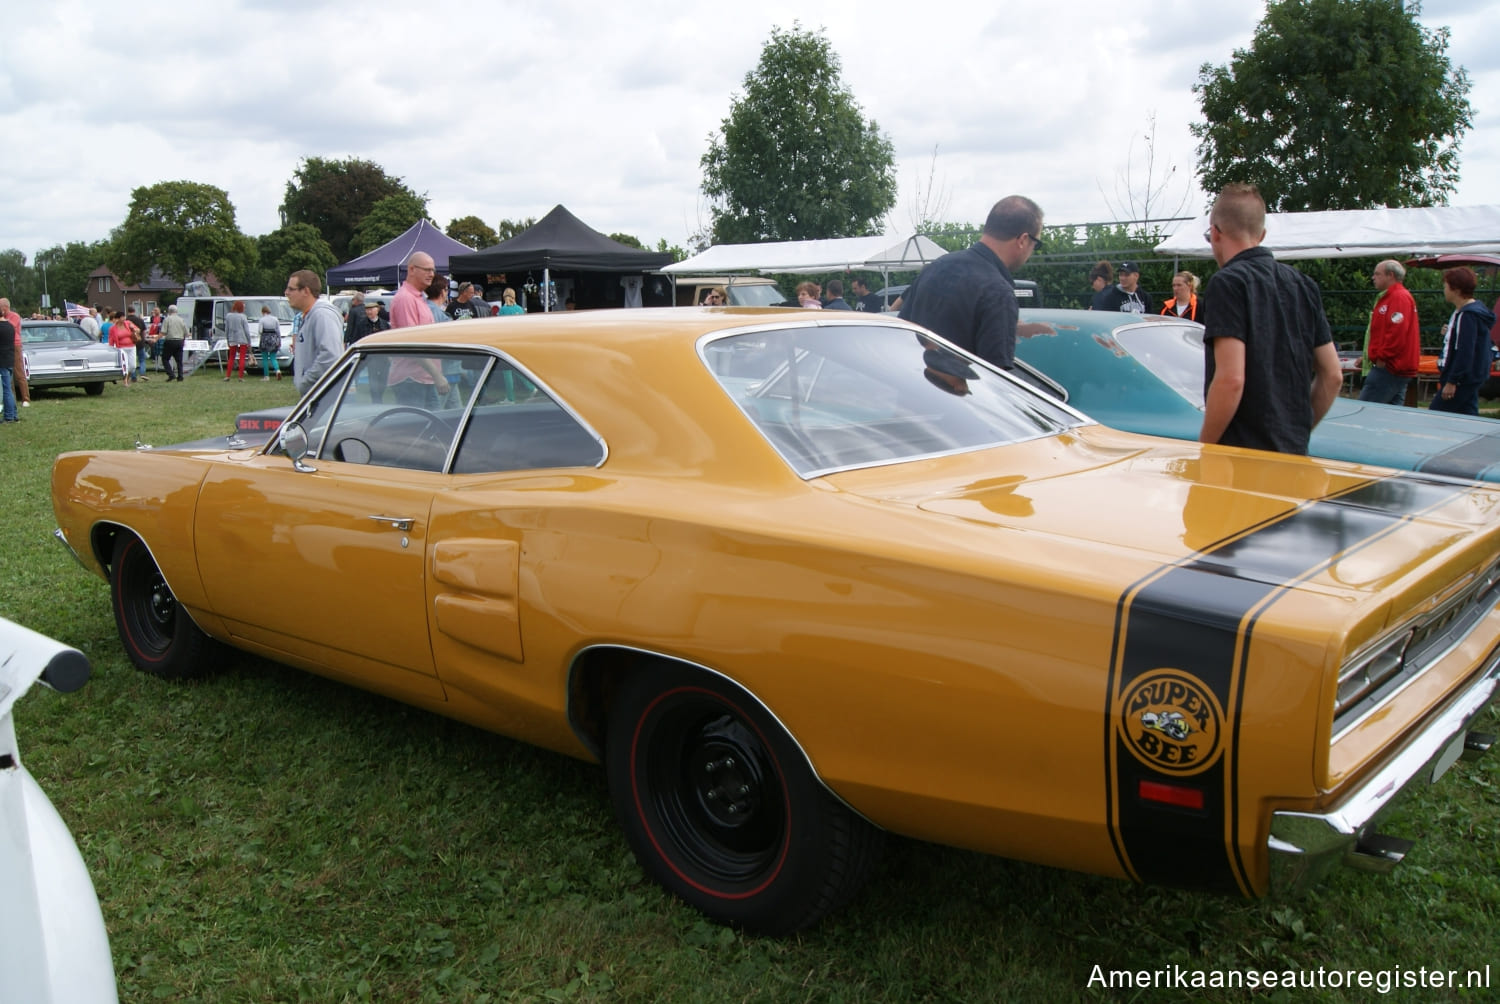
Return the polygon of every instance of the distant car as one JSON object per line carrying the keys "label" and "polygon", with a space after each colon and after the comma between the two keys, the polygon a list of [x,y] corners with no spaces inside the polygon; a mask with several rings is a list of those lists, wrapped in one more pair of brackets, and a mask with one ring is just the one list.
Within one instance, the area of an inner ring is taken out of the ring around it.
{"label": "distant car", "polygon": [[[1021,307],[1038,307],[1042,305],[1041,289],[1035,280],[1013,279],[1016,297]],[[910,284],[899,284],[885,287],[875,292],[877,296],[881,296],[887,304],[891,304],[904,295]]]}
{"label": "distant car", "polygon": [[773,280],[760,276],[678,276],[675,280],[675,304],[679,306],[702,306],[707,293],[714,288],[722,287],[728,295],[728,306],[781,306],[786,299]]}
{"label": "distant car", "polygon": [[[1100,422],[1127,431],[1196,441],[1202,424],[1204,401],[1203,325],[1173,317],[1097,311],[1023,310],[1021,320],[1048,322],[1058,334],[1019,339],[1015,356],[1064,390],[1067,403]],[[1338,397],[1312,434],[1308,453],[1315,456],[1500,483],[1500,421]]]}
{"label": "distant car", "polygon": [[292,336],[293,311],[285,296],[225,296],[213,295],[199,297],[183,296],[176,301],[180,314],[188,324],[194,338],[209,342],[211,351],[222,359],[227,350],[225,334],[225,316],[235,302],[242,302],[250,331],[250,368],[259,368],[259,325],[263,307],[267,307],[278,322],[281,332],[281,345],[276,357],[281,370],[289,370],[292,363],[294,346]]}
{"label": "distant car", "polygon": [[13,721],[13,706],[37,681],[63,693],[84,686],[91,670],[83,653],[0,617],[0,905],[0,998],[8,1002],[111,1002],[117,999],[112,959],[100,906],[83,858],[66,825],[38,783],[21,762]]}
{"label": "distant car", "polygon": [[[395,294],[385,290],[379,290],[364,293],[364,304],[375,302],[389,309],[389,305]],[[352,293],[339,293],[327,297],[339,311],[341,315],[347,318],[353,297]]]}
{"label": "distant car", "polygon": [[[63,453],[51,473],[58,537],[90,572],[107,580],[123,653],[139,670],[170,679],[219,667],[216,641],[575,756],[599,761],[624,834],[648,875],[713,918],[761,931],[792,932],[848,901],[871,870],[883,831],[1089,872],[1252,895],[1299,886],[1342,862],[1389,871],[1402,846],[1375,828],[1399,793],[1436,782],[1459,756],[1488,746],[1470,731],[1500,682],[1500,492],[1465,481],[1144,437],[1103,427],[899,318],[854,311],[667,308],[573,312],[428,325],[367,336],[345,353],[259,449],[224,439],[145,450]],[[292,589],[316,602],[306,616],[266,617],[267,601]]]}
{"label": "distant car", "polygon": [[93,339],[77,325],[71,322],[58,320],[22,320],[22,350],[30,388],[77,386],[93,397],[102,394],[105,385],[122,379],[120,351]]}

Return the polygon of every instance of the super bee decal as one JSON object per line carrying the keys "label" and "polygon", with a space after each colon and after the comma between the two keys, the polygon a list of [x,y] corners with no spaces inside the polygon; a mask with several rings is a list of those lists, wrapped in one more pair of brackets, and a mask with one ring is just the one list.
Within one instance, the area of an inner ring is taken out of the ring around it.
{"label": "super bee decal", "polygon": [[1216,697],[1192,676],[1173,670],[1161,670],[1141,676],[1122,697],[1120,729],[1123,738],[1137,758],[1161,770],[1184,775],[1196,774],[1214,765],[1219,757],[1223,715]]}
{"label": "super bee decal", "polygon": [[[1245,671],[1259,615],[1294,586],[1465,489],[1460,483],[1402,475],[1360,485],[1345,493],[1308,502],[1285,515],[1206,549],[1133,585],[1120,598],[1106,706],[1107,816],[1115,851],[1126,873],[1140,880],[1250,894],[1254,887],[1240,852],[1238,730]],[[1145,792],[1166,789],[1191,795],[1171,804],[1145,797]]]}

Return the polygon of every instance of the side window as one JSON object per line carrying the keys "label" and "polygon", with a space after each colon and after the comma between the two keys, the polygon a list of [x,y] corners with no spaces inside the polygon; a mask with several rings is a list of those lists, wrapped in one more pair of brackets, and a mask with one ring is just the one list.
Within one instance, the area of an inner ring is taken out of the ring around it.
{"label": "side window", "polygon": [[425,354],[371,352],[357,357],[351,375],[322,396],[339,402],[330,420],[323,400],[315,401],[307,416],[310,442],[318,442],[312,427],[327,424],[319,455],[321,459],[434,472],[442,471],[464,413],[490,361],[484,354],[441,352]]}
{"label": "side window", "polygon": [[597,466],[605,456],[602,443],[569,412],[508,363],[500,360],[491,370],[481,388],[454,461],[453,472],[471,474],[555,468]]}

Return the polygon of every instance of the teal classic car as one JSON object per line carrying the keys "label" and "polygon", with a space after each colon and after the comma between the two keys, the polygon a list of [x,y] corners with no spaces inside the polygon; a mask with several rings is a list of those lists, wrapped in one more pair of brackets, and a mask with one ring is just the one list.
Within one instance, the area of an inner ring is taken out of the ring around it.
{"label": "teal classic car", "polygon": [[[1034,371],[1030,382],[1052,385],[1053,393],[1100,423],[1138,433],[1195,441],[1202,423],[1204,397],[1203,326],[1173,317],[1090,311],[1023,309],[1020,320],[1047,322],[1057,333],[1018,340],[1016,358]],[[1308,452],[1314,456],[1500,483],[1500,421],[1339,398],[1312,433]]]}

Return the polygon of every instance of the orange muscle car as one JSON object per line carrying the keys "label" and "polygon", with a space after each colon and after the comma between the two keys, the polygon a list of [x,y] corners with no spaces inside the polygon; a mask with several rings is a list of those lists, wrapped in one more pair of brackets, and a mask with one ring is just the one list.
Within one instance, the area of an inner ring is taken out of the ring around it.
{"label": "orange muscle car", "polygon": [[[760,931],[795,931],[848,900],[866,876],[885,831],[1088,872],[1256,895],[1305,882],[1337,862],[1389,869],[1404,846],[1374,826],[1394,798],[1489,744],[1473,727],[1500,681],[1500,490],[1491,485],[1111,431],[892,316],[697,308],[608,311],[465,321],[374,336],[358,343],[259,448],[224,441],[59,457],[52,480],[60,537],[87,569],[109,580],[122,644],[139,669],[171,678],[202,671],[207,645],[228,644],[577,757],[601,760],[624,833],[649,874],[710,916]],[[263,596],[296,597],[297,616],[264,617]]]}

